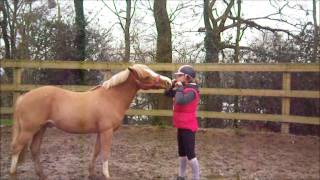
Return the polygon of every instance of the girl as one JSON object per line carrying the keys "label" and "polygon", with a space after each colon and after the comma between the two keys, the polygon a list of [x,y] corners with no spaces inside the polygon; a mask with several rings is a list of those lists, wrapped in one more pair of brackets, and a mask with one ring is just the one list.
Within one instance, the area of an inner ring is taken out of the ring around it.
{"label": "girl", "polygon": [[195,78],[196,74],[192,66],[188,65],[184,65],[179,68],[178,73],[175,73],[176,79],[173,81],[171,90],[165,91],[165,95],[172,97],[174,101],[173,106],[173,124],[177,129],[178,152],[179,154],[179,174],[177,180],[185,180],[186,174],[186,170],[187,162],[189,159],[189,164],[191,165],[192,171],[193,180],[200,180],[200,170],[198,161],[195,154],[195,134],[198,128],[198,124],[196,116],[197,107],[199,102],[199,95],[198,86]]}

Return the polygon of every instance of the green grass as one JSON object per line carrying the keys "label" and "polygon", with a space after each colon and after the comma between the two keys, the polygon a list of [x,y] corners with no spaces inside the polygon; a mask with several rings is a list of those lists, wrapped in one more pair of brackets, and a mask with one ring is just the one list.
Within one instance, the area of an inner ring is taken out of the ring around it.
{"label": "green grass", "polygon": [[12,119],[0,119],[0,126],[12,126],[13,124],[13,123]]}

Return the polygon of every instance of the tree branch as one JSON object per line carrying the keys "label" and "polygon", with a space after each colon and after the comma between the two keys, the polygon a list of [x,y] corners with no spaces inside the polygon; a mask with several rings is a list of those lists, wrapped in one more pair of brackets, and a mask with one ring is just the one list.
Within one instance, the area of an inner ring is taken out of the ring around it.
{"label": "tree branch", "polygon": [[121,18],[123,19],[127,19],[124,17],[120,16],[120,15],[116,7],[115,2],[114,0],[113,0],[113,4],[115,8],[115,10],[114,10],[108,6],[108,4],[103,0],[102,0],[103,4],[115,15],[116,15],[119,21],[119,23],[121,27],[123,30],[124,32],[125,29],[123,24],[121,20]]}
{"label": "tree branch", "polygon": [[170,22],[174,22],[173,21],[181,12],[181,10],[192,6],[190,5],[184,6],[184,3],[181,4],[180,2],[176,7],[174,11],[169,15]]}
{"label": "tree branch", "polygon": [[231,0],[226,9],[224,13],[221,17],[222,17],[221,20],[221,21],[218,28],[219,28],[220,32],[221,32],[221,31],[225,25],[226,20],[228,17],[228,15],[231,9],[234,4],[234,0]]}
{"label": "tree branch", "polygon": [[213,13],[213,9],[212,9],[215,3],[215,0],[214,0],[210,2],[208,8],[208,16],[210,20],[209,23],[210,21],[214,29],[215,28],[217,27],[216,21],[217,22],[214,17],[212,11]]}
{"label": "tree branch", "polygon": [[[255,28],[259,30],[266,30],[274,33],[278,32],[282,32],[287,34],[292,37],[296,38],[296,39],[300,40],[302,39],[298,36],[290,32],[290,30],[283,29],[279,28],[273,28],[266,26],[261,25],[253,21],[248,20],[240,18],[240,20],[241,24],[245,24],[249,27],[251,27]],[[222,31],[223,31],[230,28],[236,27],[237,23],[233,23],[233,24],[223,27]],[[236,19],[236,17],[228,17],[231,19]]]}
{"label": "tree branch", "polygon": [[133,9],[134,7],[132,14],[130,18],[130,22],[133,17],[135,13],[136,9],[136,5],[138,0],[136,0],[134,1],[134,5]]}

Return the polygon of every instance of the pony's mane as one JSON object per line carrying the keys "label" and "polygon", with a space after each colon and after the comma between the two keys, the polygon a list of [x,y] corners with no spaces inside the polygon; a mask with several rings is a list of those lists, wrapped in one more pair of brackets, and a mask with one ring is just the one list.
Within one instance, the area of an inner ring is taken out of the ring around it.
{"label": "pony's mane", "polygon": [[[103,82],[102,86],[107,89],[111,89],[110,88],[120,84],[124,82],[128,79],[130,73],[129,68],[118,73],[113,76],[108,80],[104,82]],[[150,73],[151,72],[153,72],[148,66],[140,64],[136,64],[131,67],[132,68],[137,72],[137,73],[139,77],[143,77],[146,71]]]}
{"label": "pony's mane", "polygon": [[128,79],[130,72],[127,68],[126,70],[124,70],[118,73],[113,76],[108,80],[104,82],[103,82],[102,86],[106,89],[108,89],[122,83]]}
{"label": "pony's mane", "polygon": [[132,66],[137,73],[139,77],[143,77],[146,73],[144,72],[149,72],[148,74],[153,72],[148,66],[141,64],[136,64]]}

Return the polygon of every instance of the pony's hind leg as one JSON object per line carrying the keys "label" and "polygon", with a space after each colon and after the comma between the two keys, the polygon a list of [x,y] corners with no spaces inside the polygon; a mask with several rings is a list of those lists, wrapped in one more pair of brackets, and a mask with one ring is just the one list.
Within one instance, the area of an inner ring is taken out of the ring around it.
{"label": "pony's hind leg", "polygon": [[43,136],[46,129],[46,128],[44,125],[33,137],[32,142],[30,146],[32,157],[32,158],[34,162],[36,174],[41,178],[39,179],[46,179],[46,178],[42,170],[42,168],[40,164],[40,148]]}
{"label": "pony's hind leg", "polygon": [[24,153],[24,149],[27,144],[31,139],[33,135],[32,133],[21,132],[18,136],[12,143],[11,147],[12,155],[12,160],[11,164],[10,173],[11,175],[15,175],[19,159],[19,156],[23,156],[23,154],[21,154],[21,152]]}

